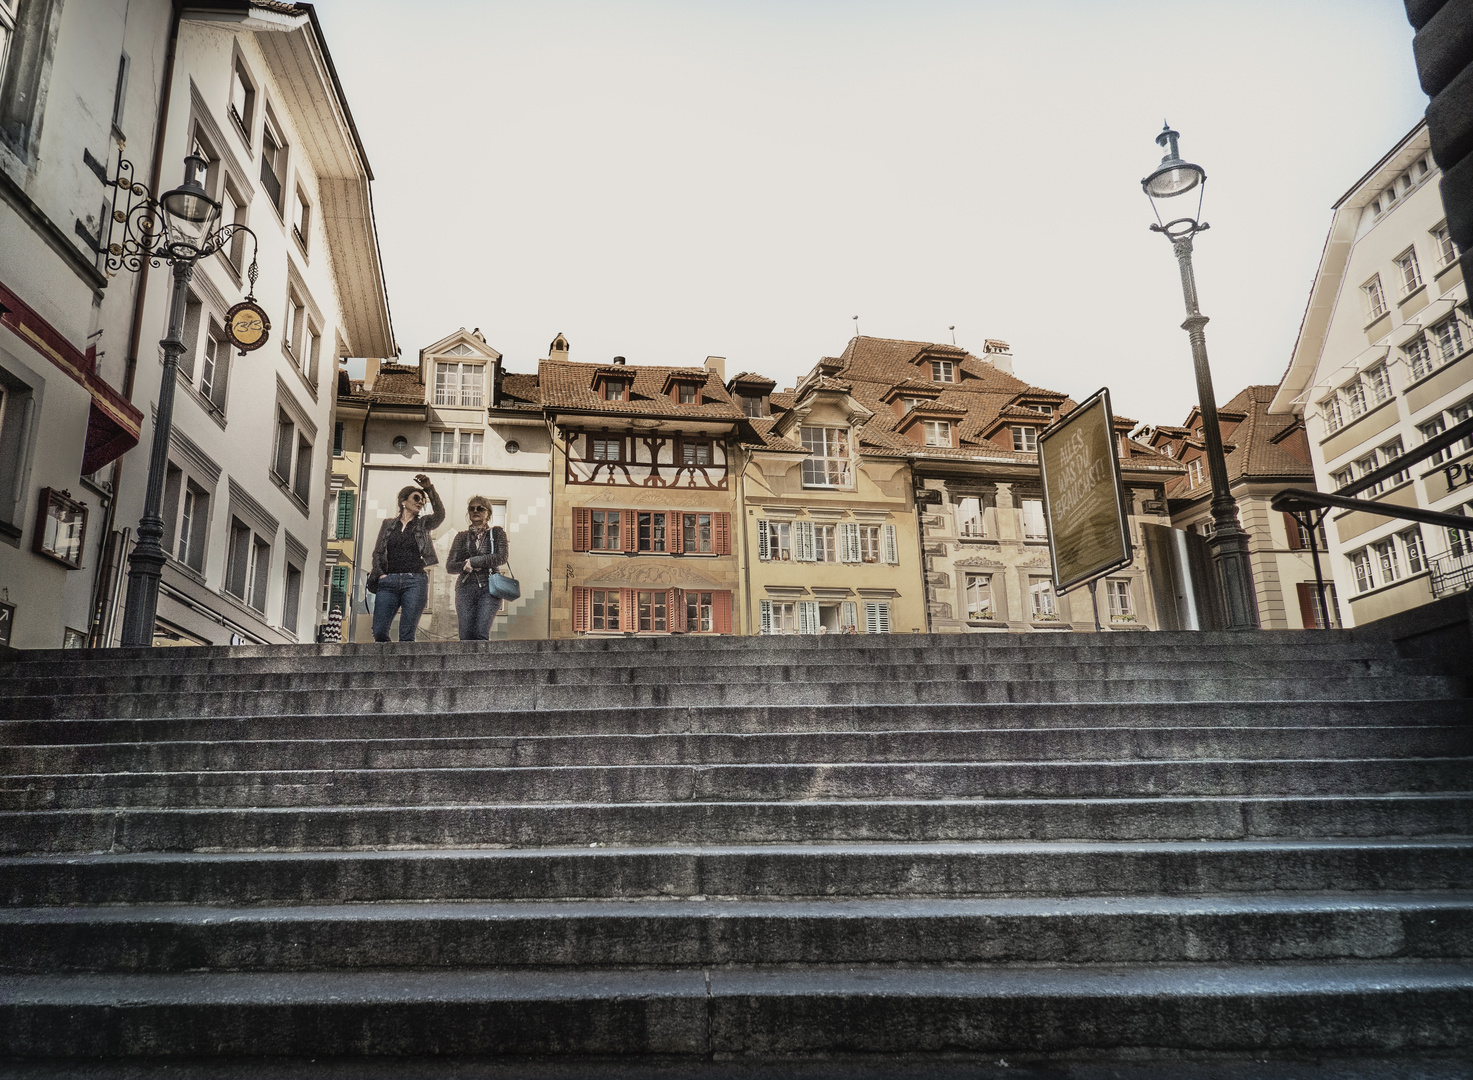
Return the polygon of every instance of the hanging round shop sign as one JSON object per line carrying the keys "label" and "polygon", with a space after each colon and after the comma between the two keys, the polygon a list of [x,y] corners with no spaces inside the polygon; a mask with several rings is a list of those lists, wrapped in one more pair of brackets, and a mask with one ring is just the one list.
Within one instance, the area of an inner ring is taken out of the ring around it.
{"label": "hanging round shop sign", "polygon": [[259,304],[252,299],[248,299],[229,308],[226,317],[226,333],[231,343],[239,349],[243,355],[264,345],[268,339],[271,326],[269,318]]}

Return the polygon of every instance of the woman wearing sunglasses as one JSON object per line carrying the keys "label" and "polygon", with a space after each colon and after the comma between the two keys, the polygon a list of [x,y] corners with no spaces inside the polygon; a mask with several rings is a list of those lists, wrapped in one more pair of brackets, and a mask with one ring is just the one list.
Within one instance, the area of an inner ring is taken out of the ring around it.
{"label": "woman wearing sunglasses", "polygon": [[[406,486],[398,494],[399,515],[383,522],[373,552],[369,588],[376,593],[373,617],[373,636],[376,641],[389,641],[389,629],[396,612],[400,615],[399,641],[415,641],[418,622],[428,599],[428,567],[439,563],[430,534],[446,519],[445,509],[428,476],[420,473],[415,478],[417,485]],[[420,516],[427,499],[434,512],[427,518]]]}
{"label": "woman wearing sunglasses", "polygon": [[492,505],[485,497],[477,495],[468,500],[467,513],[470,527],[458,533],[453,539],[447,559],[446,572],[459,575],[455,589],[460,640],[488,640],[492,621],[502,600],[490,591],[490,576],[509,559],[506,532],[500,527],[491,525]]}

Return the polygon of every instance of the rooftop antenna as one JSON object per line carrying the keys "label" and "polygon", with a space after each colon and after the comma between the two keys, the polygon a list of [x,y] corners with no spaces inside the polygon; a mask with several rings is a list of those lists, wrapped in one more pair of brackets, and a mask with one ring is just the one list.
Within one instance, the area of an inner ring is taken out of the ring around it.
{"label": "rooftop antenna", "polygon": [[954,346],[956,346],[955,325],[950,325],[949,329],[952,335],[952,342]]}
{"label": "rooftop antenna", "polygon": [[857,314],[851,317],[854,322],[854,333],[857,338],[859,333],[859,329],[858,322],[859,317]]}

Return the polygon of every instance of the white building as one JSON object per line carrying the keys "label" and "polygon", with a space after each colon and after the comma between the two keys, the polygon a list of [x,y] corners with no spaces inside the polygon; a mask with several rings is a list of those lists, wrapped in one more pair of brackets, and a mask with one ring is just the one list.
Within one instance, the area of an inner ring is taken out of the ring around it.
{"label": "white building", "polygon": [[108,544],[115,461],[138,442],[147,409],[129,402],[139,322],[134,308],[141,282],[134,273],[108,281],[100,255],[120,141],[126,137],[148,183],[172,10],[167,0],[106,0],[64,4],[58,0],[0,0],[0,641],[26,648],[80,646],[92,632],[100,567]]}
{"label": "white building", "polygon": [[[445,571],[449,548],[455,533],[467,527],[466,504],[471,495],[485,496],[493,505],[493,522],[507,531],[511,566],[521,585],[521,598],[503,606],[492,625],[491,638],[539,639],[548,637],[552,509],[550,432],[542,413],[536,375],[505,373],[500,352],[488,345],[479,331],[461,329],[420,351],[418,366],[368,362],[365,379],[338,403],[348,445],[363,447],[359,492],[358,567],[353,580],[349,640],[371,641],[371,616],[363,585],[381,523],[398,512],[397,493],[421,473],[428,475],[447,508],[447,521],[433,534],[440,565],[431,568],[429,601],[419,625],[418,640],[453,640],[459,636],[454,594],[456,577]],[[398,640],[396,621],[390,640]]]}
{"label": "white building", "polygon": [[[1473,329],[1458,254],[1449,237],[1426,126],[1421,122],[1336,203],[1330,232],[1291,363],[1269,410],[1302,415],[1308,433],[1317,487],[1333,492],[1473,414]],[[1439,594],[1466,586],[1473,568],[1472,534],[1359,511],[1332,511],[1327,522],[1330,559],[1346,624],[1361,624],[1428,602]],[[1467,439],[1387,480],[1360,497],[1453,513],[1473,500],[1473,439]]]}

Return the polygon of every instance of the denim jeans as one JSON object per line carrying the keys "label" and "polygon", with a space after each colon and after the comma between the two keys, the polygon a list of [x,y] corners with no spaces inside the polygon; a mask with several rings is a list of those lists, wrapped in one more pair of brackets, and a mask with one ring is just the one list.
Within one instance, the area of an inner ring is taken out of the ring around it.
{"label": "denim jeans", "polygon": [[456,604],[459,627],[460,640],[488,640],[492,620],[501,605],[501,598],[491,594],[487,587],[472,581],[456,585]]}
{"label": "denim jeans", "polygon": [[428,576],[426,572],[384,574],[380,578],[373,611],[373,636],[376,641],[385,642],[389,641],[389,629],[396,612],[400,613],[399,639],[402,643],[415,641],[418,622],[428,600]]}

